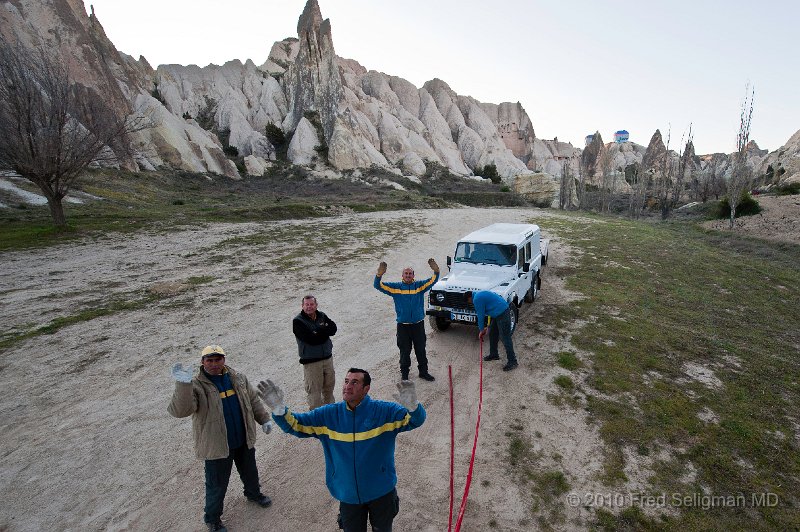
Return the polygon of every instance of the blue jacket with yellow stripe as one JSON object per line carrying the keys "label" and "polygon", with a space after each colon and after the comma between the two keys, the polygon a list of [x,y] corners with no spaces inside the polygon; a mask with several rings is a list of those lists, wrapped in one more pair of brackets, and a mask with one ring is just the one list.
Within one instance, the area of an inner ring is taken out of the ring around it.
{"label": "blue jacket with yellow stripe", "polygon": [[375,400],[366,395],[359,405],[353,410],[343,401],[323,406],[305,413],[294,413],[287,409],[284,415],[273,414],[273,418],[283,431],[298,437],[313,437],[319,439],[323,447],[326,464],[326,484],[332,496],[339,501],[351,504],[363,504],[387,494],[395,487],[397,480],[394,460],[395,440],[397,434],[422,426],[426,418],[426,411],[420,403],[413,413],[397,403]]}
{"label": "blue jacket with yellow stripe", "polygon": [[381,277],[376,275],[374,281],[374,288],[393,297],[397,318],[397,323],[416,323],[423,320],[425,315],[424,306],[424,294],[439,280],[439,273],[434,271],[434,275],[430,278],[412,283],[396,282],[384,282]]}

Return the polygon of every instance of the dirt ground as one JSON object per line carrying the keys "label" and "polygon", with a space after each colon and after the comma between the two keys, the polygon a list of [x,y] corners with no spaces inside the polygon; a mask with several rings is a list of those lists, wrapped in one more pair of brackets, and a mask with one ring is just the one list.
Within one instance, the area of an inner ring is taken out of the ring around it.
{"label": "dirt ground", "polygon": [[[734,222],[734,231],[751,236],[796,244],[800,244],[800,195],[787,195],[785,196],[757,196],[756,198],[762,208],[762,212],[757,215],[737,218]],[[721,230],[730,230],[728,220],[716,220],[703,223],[704,227]]]}
{"label": "dirt ground", "polygon": [[[144,307],[84,321],[21,342],[0,353],[0,386],[7,392],[0,406],[1,493],[0,530],[203,530],[203,466],[194,456],[190,419],[174,419],[165,411],[174,387],[169,368],[176,362],[198,364],[201,347],[216,342],[228,351],[227,363],[256,381],[269,377],[283,387],[288,405],[300,411],[306,404],[290,319],[299,311],[301,296],[310,291],[340,328],[333,341],[338,396],[342,377],[349,366],[365,367],[373,374],[372,397],[390,400],[399,375],[392,300],[370,286],[379,260],[389,262],[388,279],[399,278],[402,266],[412,265],[420,277],[428,276],[427,258],[432,256],[443,266],[458,237],[492,222],[533,222],[558,213],[533,209],[463,209],[341,215],[324,220],[247,224],[219,224],[178,232],[114,235],[45,249],[4,253],[0,265],[3,330],[26,329],[114,298],[130,299],[155,292],[162,297]],[[520,325],[513,339],[522,366],[509,374],[500,371],[502,361],[485,364],[482,419],[472,486],[462,530],[507,530],[538,529],[529,493],[516,482],[508,456],[508,426],[521,425],[541,458],[541,467],[563,471],[570,486],[582,492],[604,490],[596,479],[602,463],[602,442],[583,411],[553,404],[546,395],[558,393],[553,378],[562,372],[552,355],[568,347],[569,334],[536,334],[533,325],[548,306],[567,305],[576,296],[566,291],[558,271],[574,260],[572,249],[555,234],[544,234],[552,242],[539,300],[520,309]],[[423,427],[397,437],[397,463],[401,508],[395,530],[439,531],[448,529],[450,421],[447,370],[451,365],[455,390],[456,512],[463,492],[478,408],[479,348],[474,328],[455,326],[443,333],[428,331],[428,348],[433,384],[415,378],[419,398],[429,414]],[[318,441],[293,438],[279,431],[259,436],[256,451],[263,491],[273,498],[273,506],[265,510],[245,501],[238,478],[232,478],[223,519],[231,531],[270,530],[334,531],[337,505],[324,486],[324,461]],[[271,259],[290,242],[268,239],[289,228],[311,246],[295,266]],[[323,243],[314,248],[315,239],[354,227],[373,229],[374,235],[331,253]],[[563,516],[556,529],[586,529],[589,512],[560,500],[554,502]],[[249,236],[266,236],[264,245],[231,244],[230,238]],[[381,231],[395,231],[391,238],[381,238]]]}

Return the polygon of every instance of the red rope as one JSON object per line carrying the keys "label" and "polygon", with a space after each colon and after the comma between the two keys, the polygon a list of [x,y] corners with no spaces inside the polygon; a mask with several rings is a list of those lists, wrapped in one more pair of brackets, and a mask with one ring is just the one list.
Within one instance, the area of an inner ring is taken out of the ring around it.
{"label": "red rope", "polygon": [[452,528],[452,523],[454,499],[454,407],[453,392],[452,367],[450,364],[448,368],[450,395],[450,419],[451,423],[450,454],[450,494],[449,509],[448,532],[451,532]]}
{"label": "red rope", "polygon": [[462,520],[465,511],[472,479],[473,468],[479,433],[482,405],[483,363],[483,338],[480,338],[480,366],[479,389],[479,401],[475,433],[470,463],[466,480],[464,492],[455,528],[455,532],[460,532]]}

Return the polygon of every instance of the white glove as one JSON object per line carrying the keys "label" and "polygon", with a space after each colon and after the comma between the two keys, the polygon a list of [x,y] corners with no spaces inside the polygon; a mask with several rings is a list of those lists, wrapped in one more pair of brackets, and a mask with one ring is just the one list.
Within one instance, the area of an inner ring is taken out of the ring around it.
{"label": "white glove", "polygon": [[278,415],[285,414],[284,395],[281,389],[270,380],[258,382],[258,394],[261,399],[271,409],[273,414]]}
{"label": "white glove", "polygon": [[263,424],[262,425],[262,429],[265,434],[270,434],[274,425],[272,421],[268,421]]}
{"label": "white glove", "polygon": [[418,406],[414,382],[407,380],[403,380],[397,383],[398,394],[393,394],[395,401],[411,412],[415,411]]}
{"label": "white glove", "polygon": [[192,379],[194,371],[194,367],[190,364],[185,367],[180,363],[176,363],[173,367],[171,371],[172,377],[178,382],[186,383],[190,383]]}

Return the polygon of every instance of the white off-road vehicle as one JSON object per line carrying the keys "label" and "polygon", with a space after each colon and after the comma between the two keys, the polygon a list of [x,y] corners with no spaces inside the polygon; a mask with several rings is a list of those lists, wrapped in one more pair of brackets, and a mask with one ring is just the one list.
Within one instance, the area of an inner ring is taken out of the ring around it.
{"label": "white off-road vehicle", "polygon": [[447,262],[450,272],[441,278],[431,289],[426,312],[434,329],[444,331],[453,323],[476,325],[477,318],[474,306],[466,301],[465,292],[493,291],[508,301],[511,309],[512,331],[516,328],[519,307],[524,303],[534,303],[541,285],[541,268],[547,261],[549,240],[541,240],[539,226],[532,224],[495,223],[465,236],[457,242],[453,258],[447,256]]}

